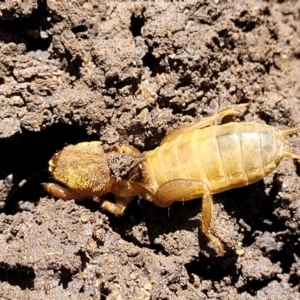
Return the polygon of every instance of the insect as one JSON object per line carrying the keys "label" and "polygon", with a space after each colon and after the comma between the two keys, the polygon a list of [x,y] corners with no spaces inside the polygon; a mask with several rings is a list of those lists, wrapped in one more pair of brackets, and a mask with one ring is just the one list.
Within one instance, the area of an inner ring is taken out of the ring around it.
{"label": "insect", "polygon": [[[94,198],[95,201],[102,201],[102,207],[114,214],[122,214],[127,205],[132,199],[132,197],[137,195],[127,180],[119,180],[113,176],[108,165],[108,154],[113,154],[124,153],[132,157],[139,155],[139,151],[133,147],[126,145],[119,146],[110,151],[104,151],[103,147],[101,142],[93,141],[95,142],[85,142],[74,145],[69,145],[53,155],[49,162],[49,170],[53,178],[62,184],[54,183],[46,183],[44,187],[48,193],[58,198],[66,200],[74,199],[76,201]],[[115,196],[115,203],[102,198],[108,193],[113,193]]]}
{"label": "insect", "polygon": [[[122,213],[133,196],[137,195],[161,207],[167,207],[176,201],[186,201],[202,197],[202,221],[201,228],[203,232],[216,248],[218,255],[224,255],[224,249],[218,238],[211,233],[211,229],[213,210],[213,204],[212,195],[231,189],[245,186],[260,180],[273,171],[284,157],[288,157],[300,160],[300,156],[292,151],[288,142],[284,137],[300,131],[300,127],[282,130],[267,125],[254,122],[228,123],[220,125],[212,125],[217,121],[229,115],[239,115],[248,104],[240,104],[222,110],[193,124],[181,127],[168,134],[163,140],[160,146],[153,150],[145,152],[138,156],[139,163],[131,173],[130,177],[122,179],[120,183],[110,178],[109,172],[98,176],[104,176],[109,183],[100,191],[100,196],[109,191],[124,198],[120,202],[118,196],[116,204],[105,201],[101,206],[115,214]],[[52,159],[52,169],[59,159]],[[69,186],[64,180],[57,178],[61,182]],[[129,150],[127,155],[133,155]],[[89,192],[86,196],[94,194]],[[75,169],[75,173],[80,171]]]}
{"label": "insect", "polygon": [[284,136],[300,131],[300,127],[283,130],[277,129],[271,126],[254,122],[229,123],[221,125],[211,125],[216,121],[230,115],[239,115],[241,110],[249,104],[240,104],[222,110],[193,124],[182,127],[172,132],[164,138],[160,146],[153,150],[142,154],[144,157],[139,168],[139,175],[131,179],[131,183],[138,195],[160,207],[167,207],[176,201],[186,201],[202,197],[202,231],[215,246],[219,255],[224,255],[222,243],[211,232],[213,208],[212,195],[231,189],[246,186],[260,180],[273,171],[284,157],[300,159],[300,155],[294,153]]}

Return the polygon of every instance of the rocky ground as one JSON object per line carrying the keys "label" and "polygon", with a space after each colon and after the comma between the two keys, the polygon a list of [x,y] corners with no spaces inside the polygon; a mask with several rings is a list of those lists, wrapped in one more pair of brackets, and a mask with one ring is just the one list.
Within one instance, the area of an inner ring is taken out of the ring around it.
{"label": "rocky ground", "polygon": [[[155,148],[168,131],[232,104],[252,101],[252,105],[242,120],[253,120],[281,128],[300,125],[300,1],[179,1],[174,3],[142,1],[37,1],[6,1],[0,3],[0,208],[0,299],[277,299],[300,299],[299,223],[300,219],[300,163],[285,159],[276,170],[262,181],[249,187],[230,191],[215,196],[215,229],[226,250],[225,257],[218,257],[199,231],[201,200],[174,204],[168,209],[158,208],[145,201],[134,200],[121,218],[99,211],[99,204],[91,202],[77,203],[51,199],[43,190],[42,183],[52,180],[47,170],[50,156],[68,144],[99,139],[108,147],[121,143],[129,143],[142,151]],[[287,139],[300,153],[300,136],[295,135]]]}

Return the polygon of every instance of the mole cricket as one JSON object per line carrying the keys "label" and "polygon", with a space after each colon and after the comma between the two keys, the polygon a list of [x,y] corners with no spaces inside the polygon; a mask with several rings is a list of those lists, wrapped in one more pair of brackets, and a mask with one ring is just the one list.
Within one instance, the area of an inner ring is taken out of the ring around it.
{"label": "mole cricket", "polygon": [[100,142],[89,142],[70,145],[54,155],[49,162],[51,176],[64,186],[52,182],[45,184],[45,189],[53,196],[67,200],[71,199],[78,200],[89,198],[100,199],[108,193],[114,194],[116,201],[102,200],[102,208],[116,215],[122,214],[134,196],[138,196],[160,207],[167,207],[176,201],[186,201],[202,197],[202,217],[201,230],[216,248],[218,256],[224,254],[223,246],[219,239],[211,233],[213,210],[213,202],[212,195],[228,190],[249,185],[262,179],[275,169],[283,158],[287,157],[300,160],[300,155],[293,152],[285,136],[298,132],[300,127],[288,129],[278,129],[269,125],[253,122],[232,122],[214,126],[215,122],[229,115],[239,115],[249,104],[239,104],[221,110],[213,115],[201,119],[192,124],[183,126],[169,133],[156,149],[142,153],[130,146],[122,145],[109,152],[125,153],[138,161],[127,175],[119,180],[113,177],[108,164],[107,155]]}

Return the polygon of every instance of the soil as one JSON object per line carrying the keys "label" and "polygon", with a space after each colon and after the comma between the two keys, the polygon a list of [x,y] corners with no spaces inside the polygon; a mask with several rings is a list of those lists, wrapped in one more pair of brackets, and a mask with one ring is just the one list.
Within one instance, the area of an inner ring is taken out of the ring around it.
{"label": "soil", "polygon": [[[300,299],[300,228],[300,164],[292,160],[283,160],[276,171],[254,185],[216,195],[214,225],[227,253],[219,258],[199,230],[201,200],[175,204],[167,209],[158,208],[143,200],[134,200],[120,218],[99,210],[99,204],[90,201],[77,203],[51,199],[43,189],[42,183],[53,180],[47,170],[50,157],[66,145],[84,141],[101,140],[106,148],[120,144],[130,144],[142,151],[156,148],[168,131],[233,104],[251,102],[250,109],[241,120],[263,122],[279,128],[292,127],[300,123],[300,1],[204,1],[133,1],[2,1],[0,5],[0,299],[275,299]],[[300,135],[288,137],[294,148],[300,151]]]}

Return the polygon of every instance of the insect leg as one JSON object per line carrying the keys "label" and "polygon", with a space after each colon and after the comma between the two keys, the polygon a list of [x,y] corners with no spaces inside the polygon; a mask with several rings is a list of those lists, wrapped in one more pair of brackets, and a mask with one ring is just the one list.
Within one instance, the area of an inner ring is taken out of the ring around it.
{"label": "insect leg", "polygon": [[225,116],[234,115],[240,115],[242,110],[243,110],[249,106],[249,103],[245,103],[243,104],[239,104],[228,107],[221,110],[217,112],[211,116],[203,118],[196,122],[190,125],[190,131],[196,129],[200,129],[211,125],[218,120],[222,120]]}
{"label": "insect leg", "polygon": [[216,247],[218,249],[217,252],[219,256],[223,256],[224,254],[224,250],[222,245],[218,238],[213,235],[210,231],[212,222],[213,214],[213,200],[212,195],[206,183],[202,182],[203,191],[202,210],[202,230],[203,232],[207,237]]}
{"label": "insect leg", "polygon": [[163,183],[158,189],[154,199],[154,203],[159,206],[168,206],[175,201],[185,201],[197,198],[203,196],[202,205],[202,223],[201,228],[203,232],[212,243],[216,246],[218,255],[222,256],[224,253],[223,247],[221,243],[218,238],[213,235],[210,231],[212,222],[213,214],[213,204],[212,195],[208,186],[206,183],[200,180],[182,179],[176,179]]}
{"label": "insect leg", "polygon": [[121,197],[115,196],[115,203],[105,200],[103,201],[101,207],[106,210],[113,214],[118,215],[122,215],[124,212],[128,204],[132,199],[132,197]]}
{"label": "insect leg", "polygon": [[170,141],[174,139],[178,136],[184,133],[192,131],[196,129],[200,129],[211,125],[218,120],[219,120],[229,115],[240,115],[242,110],[249,106],[249,102],[245,104],[240,104],[234,105],[230,107],[225,108],[217,112],[211,116],[203,118],[199,120],[192,124],[186,125],[172,131],[162,140],[161,144]]}
{"label": "insect leg", "polygon": [[78,193],[67,187],[65,187],[55,183],[45,183],[44,186],[45,190],[51,195],[55,197],[60,198],[64,200],[73,200],[77,201],[84,200],[87,198],[82,195]]}

